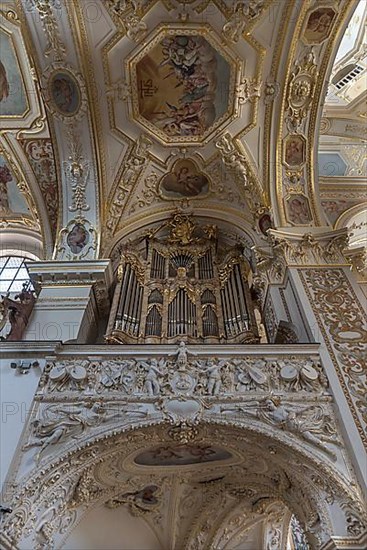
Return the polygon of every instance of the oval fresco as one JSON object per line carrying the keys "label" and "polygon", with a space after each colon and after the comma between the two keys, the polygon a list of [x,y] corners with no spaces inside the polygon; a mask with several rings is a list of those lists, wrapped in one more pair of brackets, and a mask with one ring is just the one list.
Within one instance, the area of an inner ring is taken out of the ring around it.
{"label": "oval fresco", "polygon": [[150,466],[173,466],[201,464],[210,462],[227,460],[232,458],[232,454],[222,448],[211,445],[186,444],[188,445],[162,446],[147,450],[135,457],[135,463],[139,465]]}
{"label": "oval fresco", "polygon": [[89,239],[89,235],[87,230],[81,223],[76,223],[72,228],[67,237],[67,243],[70,249],[73,254],[79,254],[88,243]]}
{"label": "oval fresco", "polygon": [[58,70],[51,75],[49,81],[49,95],[55,109],[64,116],[72,116],[76,114],[80,108],[81,96],[78,83],[70,72],[63,70]]}
{"label": "oval fresco", "polygon": [[227,61],[203,36],[194,34],[186,35],[182,32],[164,37],[137,62],[136,67],[138,112],[141,116],[167,138],[201,138],[229,109],[230,66]]}
{"label": "oval fresco", "polygon": [[190,198],[205,194],[209,191],[209,181],[207,176],[200,172],[193,161],[186,159],[181,159],[175,163],[172,170],[163,176],[159,185],[159,191],[162,197],[168,199]]}

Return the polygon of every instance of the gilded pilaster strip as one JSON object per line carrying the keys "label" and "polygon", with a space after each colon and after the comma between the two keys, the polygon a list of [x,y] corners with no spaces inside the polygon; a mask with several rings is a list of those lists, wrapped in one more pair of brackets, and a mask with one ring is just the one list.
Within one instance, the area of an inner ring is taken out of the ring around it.
{"label": "gilded pilaster strip", "polygon": [[314,268],[299,270],[300,277],[328,350],[332,359],[336,372],[363,443],[367,446],[367,440],[365,428],[367,421],[367,408],[365,399],[366,391],[366,370],[364,366],[365,348],[367,341],[367,332],[364,324],[367,320],[361,304],[341,268]]}

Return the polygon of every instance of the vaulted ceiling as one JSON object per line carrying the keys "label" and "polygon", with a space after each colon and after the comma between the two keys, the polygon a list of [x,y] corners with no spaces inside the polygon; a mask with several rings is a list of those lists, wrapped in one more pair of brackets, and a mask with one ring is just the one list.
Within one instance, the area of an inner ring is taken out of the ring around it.
{"label": "vaulted ceiling", "polygon": [[[271,0],[119,0],[97,1],[27,0],[6,2],[1,8],[0,118],[1,122],[0,181],[0,220],[3,243],[9,249],[21,246],[36,255],[64,259],[89,259],[108,256],[119,239],[166,217],[175,209],[186,211],[247,233],[255,243],[262,243],[268,226],[306,232],[309,228],[364,224],[364,166],[366,53],[363,49],[364,3],[348,0],[275,2]],[[323,109],[329,79],[332,83]],[[347,78],[347,84],[338,89],[341,79]]]}

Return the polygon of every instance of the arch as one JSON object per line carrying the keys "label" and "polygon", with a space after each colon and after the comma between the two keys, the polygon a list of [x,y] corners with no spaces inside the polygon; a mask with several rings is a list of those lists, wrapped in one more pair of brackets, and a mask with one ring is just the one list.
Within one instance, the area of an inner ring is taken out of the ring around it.
{"label": "arch", "polygon": [[[230,212],[230,223],[229,220],[229,213],[220,209],[208,208],[195,208],[195,218],[199,221],[206,220],[216,223],[228,232],[237,233],[239,238],[242,238],[250,246],[261,243],[261,234],[254,233],[252,225],[241,217],[238,212],[234,210]],[[175,210],[172,206],[167,209],[145,214],[143,218],[131,218],[124,228],[118,231],[111,242],[109,242],[104,251],[104,257],[114,257],[114,253],[118,248],[119,243],[124,240],[137,238],[139,235],[143,236],[153,226],[169,219]]]}
{"label": "arch", "polygon": [[[201,422],[196,425],[178,424],[174,427],[158,416],[131,422],[123,427],[115,425],[95,434],[87,434],[77,444],[69,443],[47,457],[41,465],[27,474],[18,485],[19,489],[14,495],[13,510],[3,525],[4,533],[17,548],[25,548],[24,544],[59,546],[79,519],[91,508],[112,501],[147,518],[149,524],[149,510],[155,510],[158,496],[177,489],[177,482],[186,488],[179,497],[184,498],[185,494],[200,495],[200,505],[207,502],[206,510],[220,510],[223,503],[228,503],[228,512],[236,506],[246,506],[249,514],[262,514],[273,501],[281,502],[289,512],[297,516],[314,546],[324,543],[333,531],[331,501],[336,509],[356,495],[348,483],[329,462],[320,460],[296,441],[282,439],[258,426],[245,426],[239,421],[228,419]],[[196,456],[201,448],[203,456],[213,450],[213,440],[216,447],[225,449],[231,456],[231,460],[221,458],[213,463],[203,461],[179,467],[162,465],[159,458],[164,455],[163,449],[181,449],[183,432]],[[159,462],[148,468],[133,461],[137,453],[158,446],[163,448],[156,456]],[[190,523],[190,535],[180,535],[184,548],[190,548],[192,537],[203,530],[208,521],[207,511],[195,520],[195,527]],[[157,497],[152,496],[142,503],[144,486],[157,486],[153,492]],[[207,536],[215,537],[214,523]]]}
{"label": "arch", "polygon": [[367,201],[361,204],[353,206],[341,214],[335,223],[335,229],[339,229],[345,227],[349,228],[350,238],[349,244],[351,248],[360,247],[366,247],[367,243],[366,231],[367,223]]}
{"label": "arch", "polygon": [[[319,133],[325,87],[330,74],[343,32],[355,8],[355,4],[345,4],[338,9],[330,19],[329,34],[320,42],[314,39],[309,42],[306,35],[309,18],[319,10],[318,6],[304,3],[288,28],[293,34],[289,47],[282,50],[282,63],[278,65],[279,69],[278,79],[285,83],[282,92],[272,106],[273,127],[274,131],[271,136],[270,146],[273,146],[275,153],[275,162],[270,163],[274,168],[274,187],[270,189],[276,227],[291,225],[287,219],[284,199],[288,193],[305,193],[312,215],[309,215],[309,225],[325,225],[317,189],[317,178],[315,158],[319,141],[315,138]],[[302,135],[307,141],[304,153],[304,162],[299,159],[297,169],[290,170],[285,162],[286,152],[285,147],[287,136]],[[269,170],[269,181],[272,174]],[[284,67],[286,71],[284,78]]]}

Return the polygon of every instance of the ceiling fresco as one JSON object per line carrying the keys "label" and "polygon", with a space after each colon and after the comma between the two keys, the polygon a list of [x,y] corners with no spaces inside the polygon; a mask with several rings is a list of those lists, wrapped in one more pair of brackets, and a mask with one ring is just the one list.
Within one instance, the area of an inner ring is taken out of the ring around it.
{"label": "ceiling fresco", "polygon": [[224,54],[218,51],[220,46],[211,44],[206,37],[198,32],[180,28],[173,34],[165,30],[149,40],[148,47],[144,49],[132,65],[136,80],[133,88],[134,116],[155,136],[159,136],[163,142],[171,144],[202,141],[225,120],[229,117],[233,103],[233,72]]}
{"label": "ceiling fresco", "polygon": [[167,200],[198,197],[209,193],[210,187],[210,178],[198,170],[196,163],[191,160],[182,158],[176,161],[173,166],[171,171],[164,175],[159,184],[159,189],[161,197]]}
{"label": "ceiling fresco", "polygon": [[7,162],[4,157],[0,156],[0,183],[1,187],[0,208],[3,215],[8,215],[12,213],[20,213],[29,214],[30,210],[26,203],[26,201],[18,187],[14,175],[10,170]]}
{"label": "ceiling fresco", "polygon": [[26,184],[21,178],[16,166],[13,164],[2,154],[0,149],[0,223],[2,227],[7,227],[14,225],[18,227],[22,225],[38,230],[39,226],[32,196]]}
{"label": "ceiling fresco", "polygon": [[[79,2],[28,0],[22,6],[11,0],[1,22],[0,115],[4,128],[0,140],[27,178],[40,222],[40,238],[48,243],[46,255],[62,259],[91,259],[108,255],[118,241],[143,222],[148,225],[178,209],[224,222],[229,219],[252,235],[253,242],[260,245],[267,240],[266,228],[325,227],[335,224],[342,214],[362,200],[365,163],[362,139],[366,139],[362,87],[366,64],[362,30],[366,15],[365,5],[344,1],[320,4],[314,1],[276,3],[271,0],[230,1],[208,0],[112,0],[90,4]],[[364,68],[341,91],[335,92],[335,75],[353,62]],[[76,253],[71,235],[77,226],[87,235]],[[331,85],[321,120],[324,92],[322,83],[330,77]],[[338,101],[328,101],[334,91]],[[319,163],[313,162],[318,149]]]}

